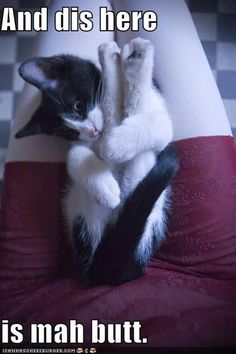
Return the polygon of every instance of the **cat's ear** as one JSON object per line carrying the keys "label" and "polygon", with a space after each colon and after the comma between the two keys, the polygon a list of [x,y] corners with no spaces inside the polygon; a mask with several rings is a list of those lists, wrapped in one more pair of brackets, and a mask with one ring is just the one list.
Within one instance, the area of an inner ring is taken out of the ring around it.
{"label": "cat's ear", "polygon": [[39,88],[40,90],[45,91],[49,89],[56,89],[58,82],[65,74],[67,68],[66,61],[63,57],[57,57],[38,57],[32,58],[26,61],[20,66],[19,71],[20,76],[26,81]]}
{"label": "cat's ear", "polygon": [[45,109],[42,104],[34,114],[29,122],[18,131],[15,136],[18,139],[29,136],[33,135],[44,134],[50,135],[55,134],[55,131],[62,125],[58,117],[53,115],[47,116],[47,112],[46,114]]}

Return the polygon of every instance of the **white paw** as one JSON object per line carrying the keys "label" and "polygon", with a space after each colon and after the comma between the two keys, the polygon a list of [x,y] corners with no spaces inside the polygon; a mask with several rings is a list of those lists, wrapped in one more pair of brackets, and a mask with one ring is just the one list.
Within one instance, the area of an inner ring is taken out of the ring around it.
{"label": "white paw", "polygon": [[99,152],[100,158],[105,161],[121,163],[132,160],[136,155],[137,153],[134,145],[132,139],[129,134],[126,139],[127,133],[127,127],[123,125],[112,129],[101,142]]}
{"label": "white paw", "polygon": [[121,53],[121,55],[124,71],[125,76],[129,76],[131,72],[136,75],[138,74],[142,74],[146,76],[152,75],[153,64],[154,54],[154,48],[152,44],[149,40],[143,39],[139,37],[134,39],[128,44],[125,45]]}
{"label": "white paw", "polygon": [[148,40],[139,37],[130,41],[130,43],[126,44],[121,52],[122,60],[127,61],[125,60],[139,59],[143,59],[147,56],[152,56],[154,51],[154,49],[152,43]]}
{"label": "white paw", "polygon": [[89,185],[89,191],[88,191],[91,198],[93,200],[98,204],[106,208],[113,209],[115,209],[120,203],[120,189],[118,184],[114,178],[111,173],[106,173],[106,174],[91,178]]}
{"label": "white paw", "polygon": [[120,49],[115,41],[109,41],[111,42],[107,42],[99,46],[98,51],[100,63],[102,67],[106,66],[115,62],[120,59],[120,54],[121,50]]}

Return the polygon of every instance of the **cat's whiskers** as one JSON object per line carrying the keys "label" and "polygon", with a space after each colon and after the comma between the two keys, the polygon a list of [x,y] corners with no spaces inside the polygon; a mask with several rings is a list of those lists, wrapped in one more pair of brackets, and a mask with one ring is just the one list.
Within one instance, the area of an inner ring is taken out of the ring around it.
{"label": "cat's whiskers", "polygon": [[61,106],[63,106],[63,104],[51,94],[49,90],[46,90],[47,93],[50,98],[55,102]]}
{"label": "cat's whiskers", "polygon": [[[94,86],[95,82],[95,78],[94,76],[92,83],[92,89],[91,93],[92,101],[93,102],[95,97],[94,96],[94,91],[95,93],[94,88],[95,84]],[[90,105],[91,107],[91,104]]]}
{"label": "cat's whiskers", "polygon": [[104,85],[102,81],[102,79],[99,84],[99,87],[97,93],[97,97],[99,94],[101,88],[100,99],[100,104],[101,110],[104,106],[104,92],[105,90]]}
{"label": "cat's whiskers", "polygon": [[99,83],[98,88],[96,94],[96,100],[102,101],[103,97],[103,94],[104,90],[102,80],[100,80]]}
{"label": "cat's whiskers", "polygon": [[61,105],[66,108],[66,105],[63,99],[62,94],[63,92],[61,88],[60,93],[60,97]]}

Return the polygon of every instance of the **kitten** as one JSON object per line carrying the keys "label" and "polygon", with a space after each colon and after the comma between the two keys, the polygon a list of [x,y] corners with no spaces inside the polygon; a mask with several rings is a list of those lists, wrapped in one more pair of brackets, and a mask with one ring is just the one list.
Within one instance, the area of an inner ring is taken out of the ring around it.
{"label": "kitten", "polygon": [[[42,105],[32,119],[16,136],[20,137],[41,133],[60,135],[71,140],[77,139],[68,154],[68,171],[72,181],[65,199],[67,219],[71,235],[77,251],[77,257],[85,275],[90,283],[103,283],[116,284],[133,279],[143,274],[146,264],[156,247],[160,246],[164,238],[166,219],[166,207],[169,202],[168,185],[178,169],[177,155],[173,147],[169,146],[165,149],[172,137],[171,123],[161,95],[152,85],[153,48],[150,42],[137,38],[123,48],[120,61],[119,49],[114,41],[100,47],[99,53],[102,70],[102,82],[100,71],[90,62],[71,56],[62,56],[47,58],[34,58],[21,65],[20,73],[23,78],[39,88],[43,93]],[[156,159],[154,151],[161,152]]]}

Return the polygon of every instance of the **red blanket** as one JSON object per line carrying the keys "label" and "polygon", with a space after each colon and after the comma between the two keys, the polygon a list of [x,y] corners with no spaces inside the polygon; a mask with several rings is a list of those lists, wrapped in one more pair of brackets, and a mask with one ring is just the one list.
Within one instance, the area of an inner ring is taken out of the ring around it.
{"label": "red blanket", "polygon": [[174,181],[173,206],[168,238],[166,243],[150,262],[143,278],[113,288],[107,286],[85,289],[76,282],[71,264],[70,250],[64,230],[60,202],[63,186],[66,180],[65,164],[56,163],[44,163],[28,162],[8,163],[6,167],[0,219],[0,318],[23,324],[25,329],[32,323],[67,323],[73,318],[84,325],[86,341],[90,341],[91,320],[97,319],[104,323],[119,323],[123,321],[140,321],[142,325],[142,336],[147,337],[149,342],[143,346],[236,346],[236,160],[236,150],[232,137],[209,137],[189,139],[177,142],[177,146],[181,159],[181,168]]}

